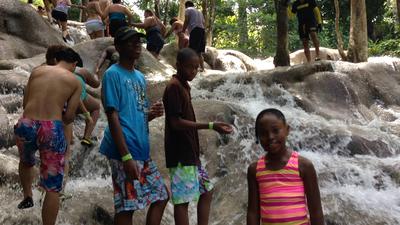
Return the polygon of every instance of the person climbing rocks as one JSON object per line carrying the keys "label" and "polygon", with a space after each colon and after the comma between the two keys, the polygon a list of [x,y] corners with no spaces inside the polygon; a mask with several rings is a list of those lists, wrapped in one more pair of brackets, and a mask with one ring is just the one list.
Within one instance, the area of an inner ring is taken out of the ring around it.
{"label": "person climbing rocks", "polygon": [[85,9],[87,7],[80,5],[72,4],[70,0],[56,0],[56,5],[51,14],[52,16],[57,22],[59,26],[62,30],[62,37],[65,42],[70,41],[68,42],[73,42],[73,41],[68,32],[67,28],[68,12],[70,7],[76,7],[81,9]]}
{"label": "person climbing rocks", "polygon": [[164,45],[164,35],[166,30],[165,26],[158,17],[154,15],[154,14],[151,10],[147,9],[144,12],[144,14],[145,20],[141,23],[133,23],[132,26],[140,28],[145,29],[146,33],[147,46],[146,48],[157,60],[159,56],[159,54]]}
{"label": "person climbing rocks", "polygon": [[87,20],[85,23],[86,30],[92,40],[93,39],[99,38],[104,36],[104,31],[105,27],[103,23],[102,18],[103,13],[102,12],[99,4],[99,0],[90,0],[88,4],[86,6]]}
{"label": "person climbing rocks", "polygon": [[133,15],[127,7],[122,4],[122,0],[113,0],[113,4],[108,6],[103,13],[103,19],[109,21],[109,31],[111,36],[114,37],[114,36],[116,32],[119,28],[127,26],[131,23],[133,19]]}
{"label": "person climbing rocks", "polygon": [[320,11],[315,1],[316,0],[296,0],[291,7],[291,13],[297,14],[298,24],[298,32],[304,48],[304,53],[306,57],[308,62],[311,62],[311,56],[309,46],[310,36],[312,41],[315,48],[315,52],[316,56],[315,61],[320,61],[319,49],[320,45],[317,33],[322,31],[322,19]]}
{"label": "person climbing rocks", "polygon": [[172,33],[174,33],[176,36],[178,40],[178,47],[179,49],[186,48],[189,46],[189,37],[186,32],[183,32],[183,22],[176,17],[173,17],[170,21],[171,28],[168,31],[164,36],[164,38],[166,38]]}
{"label": "person climbing rocks", "polygon": [[205,22],[204,17],[201,11],[200,11],[194,7],[194,3],[191,1],[185,1],[185,20],[183,25],[182,32],[186,32],[187,28],[190,35],[189,38],[189,48],[193,49],[199,55],[201,71],[204,71],[204,60],[202,55],[205,51],[206,42],[205,37]]}
{"label": "person climbing rocks", "polygon": [[71,49],[68,48],[59,52],[55,56],[57,63],[55,66],[43,65],[35,68],[32,72],[24,92],[23,105],[23,113],[14,128],[14,131],[20,159],[19,166],[19,175],[23,190],[24,198],[18,205],[19,210],[32,207],[34,203],[32,197],[33,167],[36,161],[35,156],[36,151],[39,150],[41,162],[40,167],[40,185],[46,192],[42,208],[42,223],[45,225],[55,225],[59,208],[59,193],[62,189],[64,173],[64,159],[67,147],[67,143],[62,125],[73,123],[79,103],[79,97],[81,93],[81,86],[73,74],[76,67],[81,61],[79,55]]}
{"label": "person climbing rocks", "polygon": [[114,225],[132,225],[132,217],[134,212],[147,208],[146,225],[160,225],[163,213],[169,199],[168,192],[163,179],[155,163],[150,156],[150,148],[148,123],[152,120],[163,115],[164,109],[161,103],[156,103],[150,106],[146,96],[147,86],[145,76],[139,71],[134,68],[135,61],[140,57],[142,40],[145,35],[127,27],[122,27],[115,33],[114,44],[120,56],[120,62],[112,65],[105,73],[102,82],[102,101],[108,122],[100,148],[100,152],[107,157],[111,170],[112,177],[115,214],[114,219]]}

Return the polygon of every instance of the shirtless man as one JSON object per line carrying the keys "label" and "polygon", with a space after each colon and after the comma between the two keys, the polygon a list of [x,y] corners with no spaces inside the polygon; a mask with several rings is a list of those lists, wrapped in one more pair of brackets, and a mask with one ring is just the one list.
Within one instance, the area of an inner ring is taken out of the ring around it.
{"label": "shirtless man", "polygon": [[183,27],[183,22],[181,21],[176,17],[175,17],[171,19],[169,23],[170,23],[171,27],[167,33],[165,34],[164,38],[166,38],[172,33],[173,33],[177,36],[178,40],[178,45],[179,49],[186,48],[188,47],[189,43],[189,39],[188,34],[182,31]]}
{"label": "shirtless man", "polygon": [[[112,4],[111,0],[99,0],[99,4],[101,12],[105,12],[105,9]],[[107,19],[105,19],[104,22],[105,25],[104,36],[109,36],[109,20]]]}
{"label": "shirtless man", "polygon": [[[78,105],[81,92],[81,86],[79,82],[72,73],[79,61],[79,55],[69,48],[56,55],[57,65],[51,66],[46,65],[35,68],[32,72],[24,92],[23,105],[24,112],[22,116],[18,121],[14,128],[15,135],[20,157],[19,170],[19,175],[23,190],[24,199],[17,207],[21,209],[28,208],[33,206],[32,194],[33,168],[35,164],[35,152],[39,150],[41,160],[40,171],[40,185],[46,192],[42,208],[42,223],[45,225],[55,225],[59,207],[59,193],[62,188],[62,184],[64,173],[64,156],[67,145],[63,129],[63,123],[68,124],[73,122]],[[65,103],[67,104],[64,114],[63,112]]]}

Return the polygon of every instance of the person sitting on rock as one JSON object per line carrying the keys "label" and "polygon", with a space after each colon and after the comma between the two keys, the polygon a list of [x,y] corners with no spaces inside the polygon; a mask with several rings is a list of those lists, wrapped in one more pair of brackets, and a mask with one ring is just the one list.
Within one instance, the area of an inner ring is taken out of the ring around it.
{"label": "person sitting on rock", "polygon": [[146,49],[156,58],[158,59],[159,54],[164,45],[164,38],[163,36],[166,30],[164,25],[158,17],[154,15],[154,14],[151,10],[147,9],[144,11],[144,15],[145,19],[143,23],[133,23],[133,26],[147,30],[146,31],[146,35],[147,45]]}
{"label": "person sitting on rock", "polygon": [[70,0],[56,0],[56,4],[54,9],[53,9],[51,14],[54,19],[56,20],[59,26],[62,30],[62,35],[63,39],[65,42],[69,41],[73,41],[68,32],[67,29],[68,12],[70,7],[76,7],[82,9],[86,8],[84,7],[86,6],[72,4]]}
{"label": "person sitting on rock", "polygon": [[184,32],[182,31],[183,27],[183,22],[178,19],[177,17],[173,17],[170,21],[171,28],[169,30],[165,35],[164,38],[166,38],[172,33],[174,33],[176,36],[178,40],[178,45],[179,49],[186,48],[189,46],[189,39],[188,35]]}
{"label": "person sitting on rock", "polygon": [[[56,55],[57,65],[53,66],[42,65],[34,69],[31,74],[24,92],[22,117],[18,121],[14,129],[15,136],[20,158],[19,167],[19,173],[24,195],[24,200],[18,204],[18,209],[25,209],[33,206],[32,194],[33,168],[35,164],[35,152],[39,150],[41,162],[40,167],[40,185],[46,192],[42,208],[42,224],[47,225],[55,225],[59,207],[59,192],[61,192],[64,173],[64,159],[67,146],[63,128],[63,124],[70,124],[74,120],[76,111],[79,104],[79,97],[81,93],[81,86],[72,73],[81,59],[77,53],[69,48]],[[63,111],[65,103],[68,103],[64,112]]]}
{"label": "person sitting on rock", "polygon": [[187,1],[185,4],[185,19],[183,27],[181,32],[186,32],[187,28],[190,35],[189,38],[189,47],[198,53],[200,61],[200,65],[201,71],[204,71],[204,60],[202,55],[205,51],[206,44],[205,35],[205,22],[203,14],[199,10],[194,7],[194,3],[191,1]]}
{"label": "person sitting on rock", "polygon": [[197,53],[193,50],[189,48],[184,48],[178,52],[176,65],[177,69],[177,74],[173,76],[166,86],[163,96],[163,102],[165,109],[165,147],[166,165],[169,170],[171,181],[172,202],[174,205],[174,216],[176,225],[189,225],[188,208],[189,203],[193,201],[198,202],[197,209],[198,223],[203,225],[208,224],[213,185],[210,180],[207,172],[200,162],[200,152],[198,130],[203,129],[207,129],[214,130],[222,134],[228,134],[233,131],[232,126],[226,123],[220,122],[197,123],[191,100],[190,87],[188,82],[193,80],[197,74],[200,61]]}
{"label": "person sitting on rock", "polygon": [[315,61],[320,61],[319,54],[319,42],[318,38],[317,33],[322,31],[322,20],[320,11],[316,4],[315,0],[296,0],[291,7],[291,11],[293,14],[297,14],[298,24],[298,32],[304,48],[304,53],[306,57],[308,62],[311,62],[311,56],[309,46],[310,35],[315,48],[316,57]]}
{"label": "person sitting on rock", "polygon": [[100,148],[100,152],[107,157],[111,170],[114,193],[114,206],[115,210],[114,225],[131,225],[134,212],[148,207],[147,215],[145,224],[152,225],[160,225],[163,213],[169,199],[168,192],[163,179],[155,163],[150,157],[149,129],[148,123],[152,120],[163,115],[164,109],[161,103],[156,103],[149,107],[146,92],[147,85],[144,75],[134,68],[135,61],[140,57],[142,39],[145,35],[127,27],[122,27],[115,33],[114,44],[120,55],[120,63],[112,65],[105,73],[102,82],[102,101],[108,122]]}
{"label": "person sitting on rock", "polygon": [[104,25],[102,19],[102,15],[103,15],[99,4],[99,0],[90,0],[86,7],[86,8],[85,12],[89,15],[87,15],[87,22],[86,20],[85,25],[88,34],[89,34],[90,38],[93,39],[99,38],[104,36]]}
{"label": "person sitting on rock", "polygon": [[[113,4],[107,7],[103,13],[103,19],[108,19],[109,23],[110,34],[113,38],[118,29],[129,25],[133,19],[133,15],[127,7],[122,4],[122,0],[113,0]],[[128,18],[128,22],[127,20],[126,18]]]}

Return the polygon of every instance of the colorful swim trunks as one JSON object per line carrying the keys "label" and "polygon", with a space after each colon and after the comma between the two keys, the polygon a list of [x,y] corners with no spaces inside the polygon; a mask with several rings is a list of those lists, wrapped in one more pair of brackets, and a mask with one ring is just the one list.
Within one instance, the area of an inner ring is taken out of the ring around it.
{"label": "colorful swim trunks", "polygon": [[172,197],[172,201],[174,205],[186,203],[193,201],[198,201],[201,194],[211,191],[214,188],[210,180],[207,172],[203,166],[183,166],[179,163],[177,167],[171,168],[169,169],[171,184]]}
{"label": "colorful swim trunks", "polygon": [[15,126],[14,131],[16,139],[16,143],[19,150],[20,161],[26,165],[31,166],[35,166],[35,154],[37,150],[39,150],[40,156],[40,180],[39,185],[45,189],[46,191],[57,192],[61,191],[64,172],[64,156],[67,145],[65,138],[62,121],[43,121],[33,120],[25,118],[21,118]]}
{"label": "colorful swim trunks", "polygon": [[115,214],[124,211],[137,211],[135,210],[143,209],[154,202],[168,199],[168,193],[164,182],[159,171],[158,170],[155,163],[151,160],[145,161],[135,161],[138,167],[140,175],[138,180],[128,180],[121,161],[113,159],[109,159],[111,168],[114,193],[114,198]]}

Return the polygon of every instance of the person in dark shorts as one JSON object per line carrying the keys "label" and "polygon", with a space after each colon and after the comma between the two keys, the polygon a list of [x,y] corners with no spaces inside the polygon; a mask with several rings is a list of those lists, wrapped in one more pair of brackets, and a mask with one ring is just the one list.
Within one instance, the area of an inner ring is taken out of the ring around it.
{"label": "person in dark shorts", "polygon": [[203,14],[199,10],[195,8],[193,2],[187,1],[185,4],[185,19],[183,27],[181,32],[185,32],[187,28],[190,35],[189,36],[189,48],[193,49],[199,56],[200,62],[201,71],[204,71],[204,62],[202,54],[205,52],[206,41],[205,38],[205,22]]}
{"label": "person in dark shorts", "polygon": [[75,7],[83,9],[85,8],[84,6],[72,4],[70,0],[56,0],[56,4],[54,9],[53,9],[51,14],[54,20],[55,19],[56,20],[59,26],[62,30],[62,36],[65,42],[68,40],[72,41],[72,39],[69,34],[67,30],[67,26],[68,12],[70,7]]}
{"label": "person in dark shorts", "polygon": [[315,0],[296,0],[292,5],[291,11],[293,14],[297,14],[298,22],[298,32],[304,48],[304,52],[308,62],[311,62],[311,58],[309,46],[310,35],[315,48],[316,57],[315,61],[320,61],[319,54],[319,42],[318,38],[317,33],[322,31],[322,20],[320,11],[316,4]]}
{"label": "person in dark shorts", "polygon": [[[64,173],[65,154],[67,147],[67,143],[63,128],[63,124],[69,124],[74,121],[76,111],[79,104],[79,97],[81,93],[81,87],[78,80],[74,77],[73,72],[77,64],[80,60],[79,55],[71,49],[67,48],[56,55],[57,65],[53,66],[43,65],[35,68],[32,72],[24,92],[23,107],[24,111],[22,116],[18,121],[14,128],[14,132],[19,153],[20,158],[19,167],[19,174],[25,199],[18,204],[18,209],[23,209],[32,207],[34,203],[32,197],[33,167],[35,164],[35,152],[39,150],[40,156],[40,185],[46,192],[42,208],[42,223],[46,225],[51,225],[55,224],[59,207],[59,194],[62,188]],[[65,103],[67,104],[64,114],[63,112]]]}
{"label": "person in dark shorts", "polygon": [[158,59],[159,54],[164,45],[164,38],[163,36],[166,30],[165,26],[164,25],[160,20],[158,17],[156,17],[152,11],[148,9],[146,9],[144,13],[144,15],[145,19],[143,23],[133,23],[133,26],[144,29],[146,30],[146,34],[147,46],[146,48],[154,57]]}
{"label": "person in dark shorts", "polygon": [[103,13],[103,17],[101,18],[105,19],[108,18],[109,24],[109,31],[111,36],[114,37],[115,34],[119,28],[127,26],[132,22],[133,16],[129,9],[127,7],[122,4],[122,0],[113,0],[113,4],[108,6]]}
{"label": "person in dark shorts", "polygon": [[198,202],[197,210],[198,218],[198,224],[208,224],[213,185],[210,180],[207,172],[200,162],[200,153],[198,129],[211,129],[223,134],[231,133],[233,130],[231,125],[226,123],[220,122],[197,123],[191,100],[190,87],[188,81],[192,81],[197,74],[199,63],[199,56],[195,51],[189,48],[184,48],[179,51],[177,57],[177,74],[173,76],[167,85],[163,97],[163,101],[165,108],[165,147],[166,165],[169,170],[171,183],[172,201],[174,205],[174,216],[176,225],[189,225],[188,210],[188,206],[191,201]]}
{"label": "person in dark shorts", "polygon": [[146,36],[130,28],[126,27],[119,29],[115,35],[114,44],[120,55],[119,64],[114,64],[105,72],[102,82],[102,102],[108,121],[108,126],[105,130],[99,151],[108,158],[111,169],[114,193],[114,205],[115,211],[114,224],[132,224],[132,217],[134,212],[149,207],[146,224],[151,225],[159,225],[169,198],[165,184],[155,163],[150,157],[150,148],[148,122],[163,115],[164,109],[161,103],[155,103],[150,108],[146,95],[146,81],[144,75],[134,68],[134,63],[141,55],[141,38]]}

